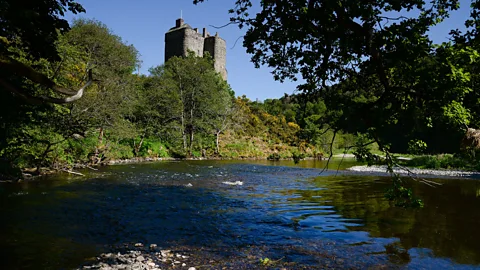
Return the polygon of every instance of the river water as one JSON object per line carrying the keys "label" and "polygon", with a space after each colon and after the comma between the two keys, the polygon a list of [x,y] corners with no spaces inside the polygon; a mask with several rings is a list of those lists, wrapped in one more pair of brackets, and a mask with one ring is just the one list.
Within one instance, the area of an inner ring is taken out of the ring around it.
{"label": "river water", "polygon": [[[0,269],[70,269],[81,266],[86,260],[125,245],[140,242],[146,244],[155,243],[163,248],[201,250],[219,259],[245,258],[252,255],[290,262],[309,268],[321,267],[362,269],[367,268],[447,269],[480,269],[480,184],[479,180],[435,179],[441,186],[434,188],[414,182],[408,182],[425,202],[425,208],[413,210],[393,207],[384,197],[384,192],[390,183],[387,177],[348,174],[340,169],[353,165],[351,161],[330,164],[332,169],[319,174],[325,163],[320,161],[302,161],[297,167],[290,161],[275,162],[261,161],[174,161],[112,166],[96,171],[84,171],[88,177],[61,175],[35,182],[0,185]],[[243,185],[236,186],[226,185],[225,181],[242,181]]]}

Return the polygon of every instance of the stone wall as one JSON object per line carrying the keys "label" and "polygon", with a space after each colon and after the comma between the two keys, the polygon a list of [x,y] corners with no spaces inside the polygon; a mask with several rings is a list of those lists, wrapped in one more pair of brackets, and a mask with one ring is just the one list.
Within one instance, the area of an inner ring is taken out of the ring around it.
{"label": "stone wall", "polygon": [[185,38],[185,32],[186,28],[179,28],[181,29],[177,29],[174,31],[170,31],[165,34],[165,63],[169,59],[174,56],[184,56]]}
{"label": "stone wall", "polygon": [[217,34],[216,36],[212,36],[205,38],[204,47],[205,51],[210,53],[215,62],[214,63],[215,70],[221,75],[224,80],[227,80],[226,61],[226,41],[221,38]]}
{"label": "stone wall", "polygon": [[203,57],[204,47],[204,39],[201,34],[199,34],[196,30],[187,28],[185,31],[185,40],[183,44],[183,50],[184,54],[182,55],[186,55],[189,50],[195,52],[199,57]]}

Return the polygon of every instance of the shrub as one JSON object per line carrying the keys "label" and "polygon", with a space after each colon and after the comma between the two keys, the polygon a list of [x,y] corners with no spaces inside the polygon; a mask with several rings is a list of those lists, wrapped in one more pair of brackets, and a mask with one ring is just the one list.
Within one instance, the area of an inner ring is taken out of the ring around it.
{"label": "shrub", "polygon": [[426,149],[427,149],[427,145],[424,141],[420,140],[410,140],[408,143],[408,149],[407,151],[412,154],[421,154],[425,153]]}
{"label": "shrub", "polygon": [[197,158],[202,156],[201,153],[201,151],[195,150],[192,151],[192,156]]}
{"label": "shrub", "polygon": [[467,168],[471,167],[469,162],[465,159],[451,155],[445,155],[433,156],[427,155],[425,156],[414,157],[413,159],[406,162],[407,166],[424,168],[433,169],[441,169],[439,168],[450,169]]}
{"label": "shrub", "polygon": [[267,160],[271,160],[276,161],[280,160],[281,156],[277,153],[272,153],[274,154],[270,154],[267,158]]}
{"label": "shrub", "polygon": [[293,158],[295,164],[298,164],[300,160],[304,159],[305,158],[305,154],[304,153],[300,153],[296,151],[295,150],[292,154],[292,158]]}
{"label": "shrub", "polygon": [[133,149],[130,145],[126,144],[123,144],[119,142],[109,142],[108,146],[107,151],[104,152],[105,158],[110,159],[129,159],[134,157],[134,154]]}
{"label": "shrub", "polygon": [[183,149],[176,148],[173,148],[169,149],[169,150],[171,157],[176,158],[180,158],[182,159],[187,157],[187,155],[183,150]]}
{"label": "shrub", "polygon": [[139,151],[139,156],[144,157],[168,157],[167,147],[160,141],[152,139],[145,139]]}

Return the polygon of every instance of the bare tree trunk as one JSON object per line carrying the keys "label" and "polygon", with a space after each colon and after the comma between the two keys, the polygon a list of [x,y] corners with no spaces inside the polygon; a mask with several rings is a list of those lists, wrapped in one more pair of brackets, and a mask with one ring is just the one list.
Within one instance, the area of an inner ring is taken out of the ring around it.
{"label": "bare tree trunk", "polygon": [[189,149],[189,156],[192,156],[193,147],[194,137],[194,111],[196,106],[194,96],[195,98],[195,88],[193,88],[192,91],[190,101],[191,102],[190,107],[190,116],[189,123],[190,121],[189,132],[190,136]]}
{"label": "bare tree trunk", "polygon": [[141,138],[140,142],[136,145],[135,144],[135,138],[134,141],[134,149],[135,157],[137,157],[142,146],[145,138],[145,133],[143,133],[141,137]]}
{"label": "bare tree trunk", "polygon": [[181,121],[182,129],[182,135],[183,145],[184,151],[187,151],[187,143],[186,132],[185,121],[184,112],[182,111]]}
{"label": "bare tree trunk", "polygon": [[189,148],[189,155],[192,156],[193,147],[194,135],[193,126],[191,126],[189,130],[190,135]]}
{"label": "bare tree trunk", "polygon": [[217,154],[218,156],[219,152],[219,136],[220,132],[217,132],[215,133],[216,137],[216,147],[215,154]]}
{"label": "bare tree trunk", "polygon": [[180,93],[182,105],[181,112],[181,120],[182,132],[183,148],[186,153],[187,150],[187,142],[186,135],[185,116],[185,98],[183,95],[183,90],[182,85],[180,80]]}

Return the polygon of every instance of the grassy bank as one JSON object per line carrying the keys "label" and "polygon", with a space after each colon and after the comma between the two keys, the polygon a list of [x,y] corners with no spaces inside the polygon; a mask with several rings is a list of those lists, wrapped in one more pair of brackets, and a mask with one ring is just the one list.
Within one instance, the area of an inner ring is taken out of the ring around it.
{"label": "grassy bank", "polygon": [[323,151],[312,145],[305,143],[292,144],[286,143],[279,140],[274,140],[267,137],[255,136],[240,136],[227,132],[221,136],[220,147],[220,157],[229,159],[242,158],[267,158],[275,156],[278,159],[289,159],[296,155],[301,155],[304,157],[315,157],[319,155],[324,155]]}
{"label": "grassy bank", "polygon": [[400,160],[399,163],[405,166],[423,169],[456,169],[472,171],[480,171],[480,161],[478,158],[466,157],[450,154],[442,154],[440,155],[431,155],[411,156],[411,160]]}

